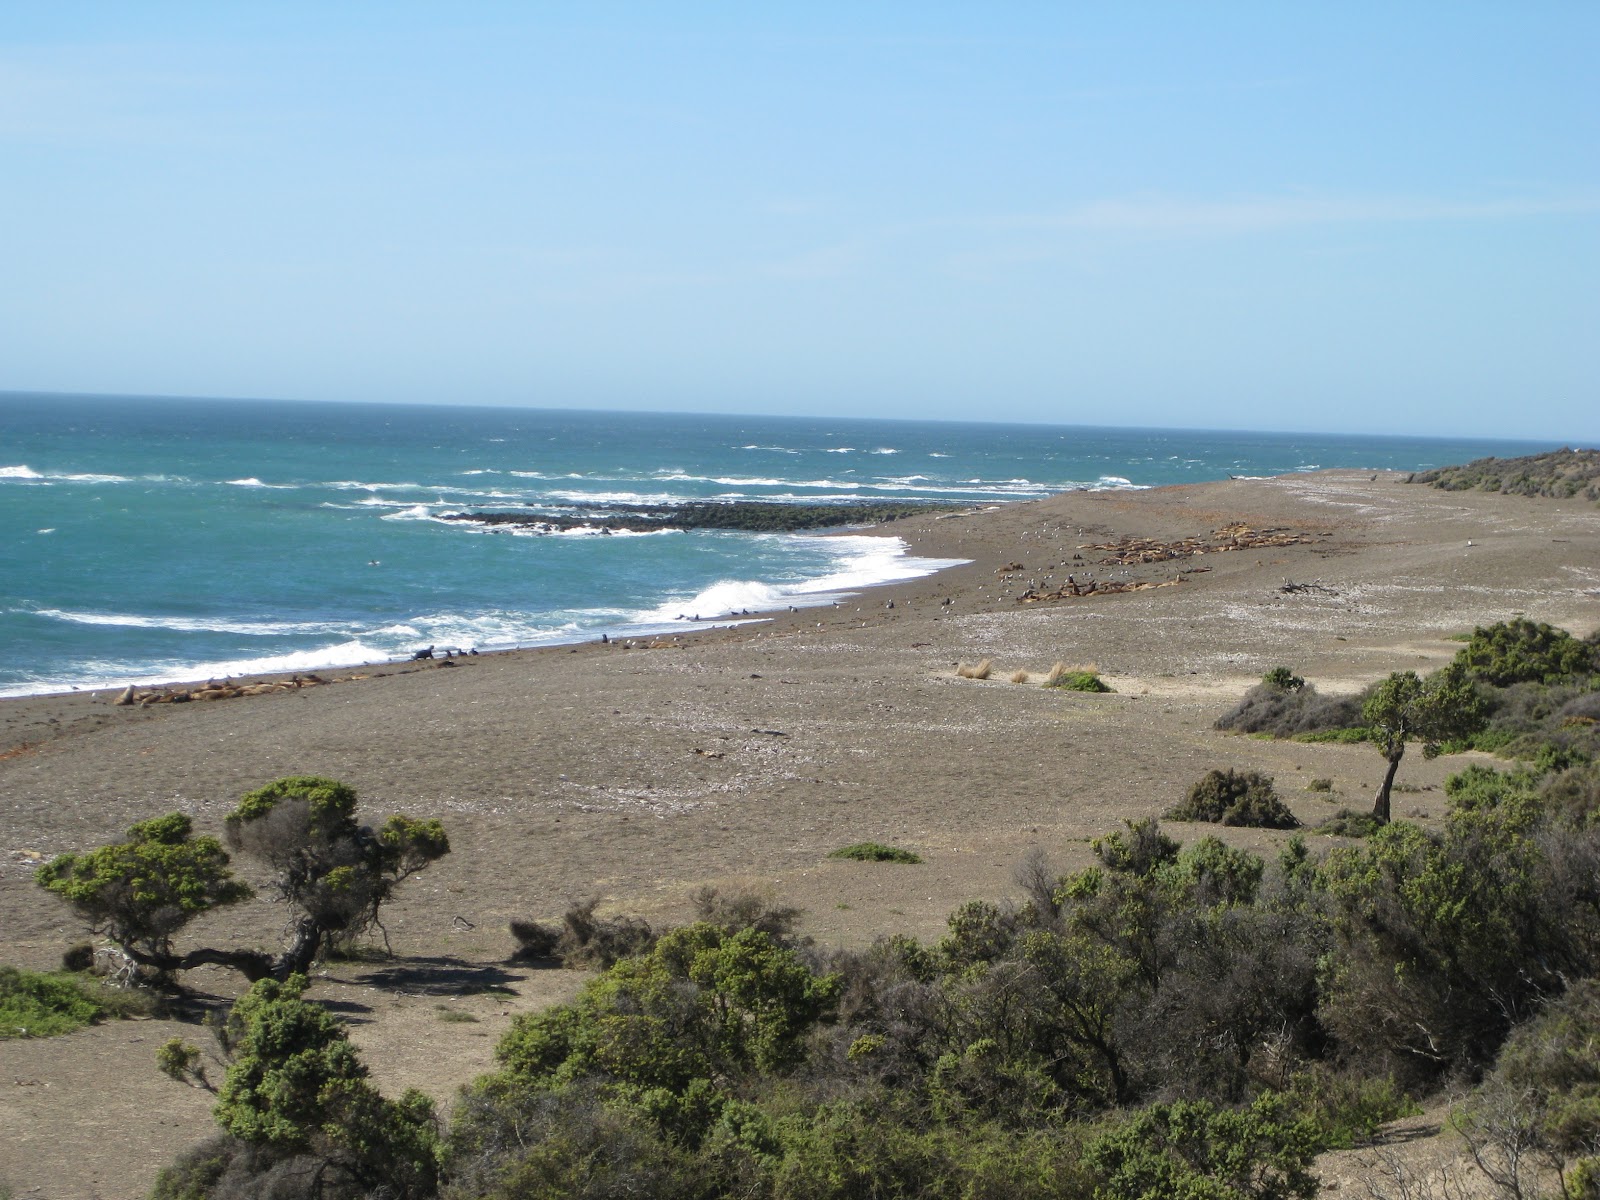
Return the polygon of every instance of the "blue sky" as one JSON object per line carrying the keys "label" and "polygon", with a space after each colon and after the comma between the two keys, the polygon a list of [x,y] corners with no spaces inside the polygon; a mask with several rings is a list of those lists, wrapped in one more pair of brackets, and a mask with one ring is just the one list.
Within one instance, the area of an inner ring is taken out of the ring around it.
{"label": "blue sky", "polygon": [[203,4],[5,5],[0,25],[0,389],[1017,420],[1122,425],[1496,435],[1600,441],[1600,3],[1413,3],[1399,4]]}

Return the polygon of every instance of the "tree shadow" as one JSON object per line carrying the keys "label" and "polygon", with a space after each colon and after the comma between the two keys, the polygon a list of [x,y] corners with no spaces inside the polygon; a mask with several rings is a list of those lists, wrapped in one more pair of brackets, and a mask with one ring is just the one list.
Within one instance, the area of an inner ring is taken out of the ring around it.
{"label": "tree shadow", "polygon": [[507,970],[502,964],[473,962],[450,956],[409,958],[372,971],[351,975],[352,982],[389,990],[435,996],[462,996],[495,991],[514,994],[510,985],[521,980],[522,976]]}

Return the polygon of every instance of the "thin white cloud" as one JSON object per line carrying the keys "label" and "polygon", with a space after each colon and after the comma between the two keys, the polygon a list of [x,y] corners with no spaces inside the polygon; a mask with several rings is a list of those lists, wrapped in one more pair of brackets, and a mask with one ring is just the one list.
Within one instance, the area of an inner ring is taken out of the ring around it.
{"label": "thin white cloud", "polygon": [[1055,230],[1173,234],[1246,234],[1287,228],[1322,225],[1514,220],[1553,215],[1579,215],[1600,212],[1600,191],[1585,191],[1554,196],[1459,200],[1422,197],[1383,197],[1298,195],[1209,200],[1162,198],[1126,198],[1091,202],[1052,212],[1006,215],[961,222],[988,229]]}
{"label": "thin white cloud", "polygon": [[216,81],[142,64],[132,48],[103,47],[85,51],[68,64],[47,53],[10,52],[0,57],[0,139],[75,144],[145,143],[193,140],[198,122],[191,116],[173,117],[170,103],[175,99],[191,104],[211,89]]}

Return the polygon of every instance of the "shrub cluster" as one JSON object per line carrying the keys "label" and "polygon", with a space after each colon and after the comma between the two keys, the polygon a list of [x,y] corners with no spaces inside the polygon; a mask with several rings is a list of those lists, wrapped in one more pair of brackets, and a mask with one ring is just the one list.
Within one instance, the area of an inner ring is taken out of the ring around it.
{"label": "shrub cluster", "polygon": [[1301,824],[1276,792],[1271,778],[1255,771],[1239,771],[1230,768],[1211,770],[1193,785],[1184,801],[1170,809],[1165,816],[1171,820],[1219,823],[1226,826],[1245,826],[1284,829],[1296,828]]}
{"label": "shrub cluster", "polygon": [[1113,690],[1093,669],[1067,669],[1051,679],[1047,686],[1072,691],[1091,693],[1107,693]]}
{"label": "shrub cluster", "polygon": [[0,965],[0,1039],[57,1036],[94,1022],[109,1014],[112,1006],[106,993],[92,982],[71,974],[46,974]]}
{"label": "shrub cluster", "polygon": [[1318,693],[1314,685],[1300,679],[1299,686],[1290,686],[1275,680],[1275,671],[1245,693],[1237,705],[1215,721],[1214,728],[1222,731],[1249,734],[1265,734],[1279,739],[1361,729],[1361,708],[1364,697],[1325,697]]}
{"label": "shrub cluster", "polygon": [[[1592,984],[1547,1011],[1542,1033],[1514,1033],[1552,997],[1600,972],[1600,796],[1592,770],[1498,772],[1477,766],[1452,778],[1440,832],[1397,822],[1318,861],[1297,837],[1272,861],[1209,836],[1182,847],[1153,821],[1131,822],[1094,842],[1095,865],[1067,875],[1030,860],[1020,904],[963,903],[936,944],[886,937],[865,950],[823,951],[789,937],[794,913],[760,897],[702,892],[696,923],[663,933],[589,982],[574,1002],[518,1017],[497,1050],[498,1069],[471,1084],[439,1141],[425,1101],[379,1097],[337,1026],[300,996],[301,982],[258,984],[223,1029],[233,1062],[216,1111],[228,1135],[173,1169],[158,1196],[302,1195],[293,1182],[319,1174],[326,1194],[469,1198],[642,1195],[699,1200],[735,1195],[774,1200],[884,1196],[972,1198],[1308,1197],[1316,1193],[1309,1166],[1319,1149],[1356,1143],[1411,1106],[1406,1094],[1489,1068],[1501,1044],[1505,1095],[1538,1108],[1523,1120],[1577,1172],[1592,1135]],[[1478,1119],[1490,1154],[1499,1124]],[[190,1059],[173,1051],[167,1065],[182,1074]]]}
{"label": "shrub cluster", "polygon": [[923,861],[918,855],[911,851],[874,842],[862,842],[843,847],[829,853],[828,858],[870,862],[889,862],[907,864],[918,864]]}
{"label": "shrub cluster", "polygon": [[1408,482],[1426,483],[1445,490],[1478,490],[1528,496],[1563,498],[1580,497],[1600,501],[1600,450],[1564,448],[1550,453],[1512,458],[1488,457],[1465,464],[1421,472],[1408,477]]}
{"label": "shrub cluster", "polygon": [[1456,655],[1456,660],[1476,680],[1497,687],[1529,682],[1557,684],[1594,673],[1600,666],[1600,647],[1593,639],[1581,640],[1558,628],[1517,617],[1511,621],[1475,629],[1468,642]]}
{"label": "shrub cluster", "polygon": [[[961,904],[936,943],[889,936],[862,950],[822,950],[791,937],[794,913],[760,897],[701,892],[695,923],[641,940],[563,1005],[517,1017],[497,1049],[497,1069],[468,1087],[442,1135],[424,1098],[382,1098],[333,1018],[303,998],[303,979],[257,984],[220,1030],[230,1064],[215,1113],[227,1136],[177,1165],[156,1191],[164,1199],[369,1195],[456,1200],[647,1195],[672,1200],[843,1200],[866,1196],[1088,1200],[1310,1198],[1318,1187],[1308,1168],[1320,1149],[1357,1143],[1412,1106],[1408,1095],[1491,1071],[1488,1084],[1459,1119],[1479,1161],[1499,1171],[1517,1153],[1591,1189],[1600,1175],[1600,1086],[1592,1035],[1600,1002],[1600,768],[1534,764],[1503,772],[1476,765],[1450,778],[1438,831],[1397,820],[1318,857],[1296,836],[1272,860],[1209,836],[1182,846],[1152,820],[1130,822],[1093,842],[1094,865],[1062,875],[1038,857],[1026,864],[1021,902]],[[1269,780],[1217,771],[1202,804],[1262,808]],[[194,1074],[197,1055],[181,1044],[162,1051],[166,1070]]]}
{"label": "shrub cluster", "polygon": [[[1473,729],[1444,736],[1437,745],[1447,751],[1477,749],[1557,767],[1600,757],[1600,631],[1580,639],[1550,625],[1519,618],[1475,629],[1449,665],[1421,682],[1424,691],[1448,685],[1473,694],[1482,719]],[[1366,741],[1374,737],[1369,711],[1387,681],[1375,684],[1357,697],[1326,698],[1286,668],[1274,668],[1213,726],[1219,730],[1309,741]]]}

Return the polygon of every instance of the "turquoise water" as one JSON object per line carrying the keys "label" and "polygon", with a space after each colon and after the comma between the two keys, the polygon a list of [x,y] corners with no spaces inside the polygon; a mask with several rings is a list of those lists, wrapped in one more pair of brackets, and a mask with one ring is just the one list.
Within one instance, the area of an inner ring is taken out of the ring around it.
{"label": "turquoise water", "polygon": [[728,533],[538,536],[439,521],[442,512],[498,507],[574,513],[585,501],[943,499],[988,503],[1028,499],[1071,488],[1125,488],[1336,467],[1407,470],[1552,447],[1521,442],[576,411],[0,394],[0,695],[348,665],[402,658],[421,646],[493,649],[685,627],[674,618],[812,602],[864,585],[925,574],[945,564],[908,557],[895,539]]}

